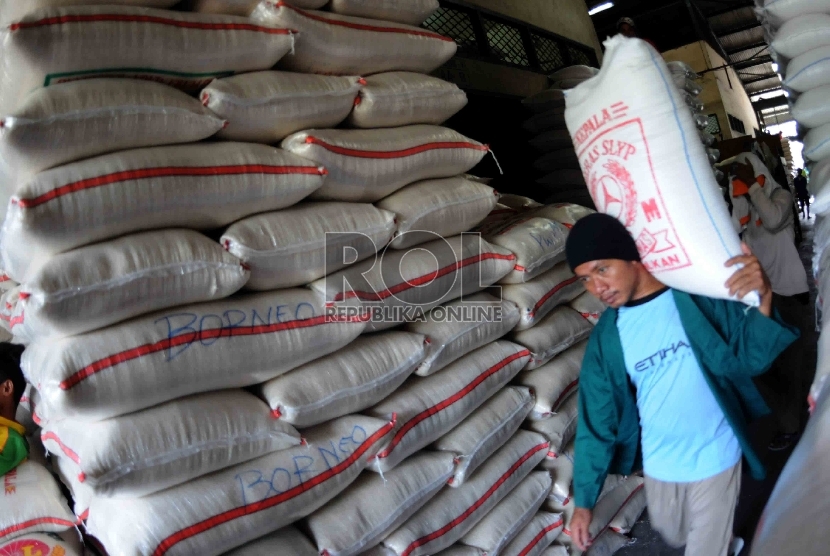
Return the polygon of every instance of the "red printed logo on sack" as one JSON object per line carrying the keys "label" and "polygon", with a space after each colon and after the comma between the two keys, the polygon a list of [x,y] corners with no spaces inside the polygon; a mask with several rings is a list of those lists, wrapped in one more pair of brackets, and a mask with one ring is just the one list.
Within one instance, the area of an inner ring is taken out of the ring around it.
{"label": "red printed logo on sack", "polygon": [[18,539],[0,548],[0,556],[65,556],[66,552],[64,548],[57,546],[51,549],[47,544],[39,540],[33,539],[27,539]]}
{"label": "red printed logo on sack", "polygon": [[[633,235],[645,267],[653,273],[680,269],[691,265],[690,259],[679,239],[663,202],[661,186],[657,181],[641,119],[627,117],[628,107],[623,103],[616,103],[591,117],[580,127],[574,139],[582,169],[592,197],[599,211],[613,216],[622,222]],[[668,184],[673,187],[682,187],[682,184]]]}

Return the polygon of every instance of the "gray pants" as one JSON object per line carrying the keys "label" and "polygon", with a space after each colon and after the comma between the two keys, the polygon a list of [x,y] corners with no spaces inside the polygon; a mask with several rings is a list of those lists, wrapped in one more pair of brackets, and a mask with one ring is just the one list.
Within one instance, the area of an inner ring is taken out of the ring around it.
{"label": "gray pants", "polygon": [[645,476],[645,487],[650,523],[671,547],[678,548],[685,545],[685,556],[726,556],[732,538],[734,514],[740,488],[742,463],[740,462],[733,467],[707,480],[689,483],[666,483]]}

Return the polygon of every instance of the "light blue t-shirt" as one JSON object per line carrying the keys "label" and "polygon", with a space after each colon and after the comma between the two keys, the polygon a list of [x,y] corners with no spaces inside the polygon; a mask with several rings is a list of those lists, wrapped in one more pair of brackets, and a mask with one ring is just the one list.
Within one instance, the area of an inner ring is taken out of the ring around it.
{"label": "light blue t-shirt", "polygon": [[703,480],[716,475],[735,465],[741,458],[740,445],[706,381],[691,348],[680,318],[671,289],[618,309],[617,325],[623,348],[627,372],[637,391],[637,402],[640,418],[645,474],[663,482],[690,482]]}

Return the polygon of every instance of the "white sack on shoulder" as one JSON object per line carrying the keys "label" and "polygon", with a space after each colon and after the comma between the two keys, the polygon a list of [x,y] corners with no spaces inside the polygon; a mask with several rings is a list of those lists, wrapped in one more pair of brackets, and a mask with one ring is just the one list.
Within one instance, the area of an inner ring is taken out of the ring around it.
{"label": "white sack on shoulder", "polygon": [[22,366],[29,381],[40,386],[41,401],[37,410],[48,420],[70,417],[93,421],[124,414],[194,393],[248,386],[269,380],[303,364],[338,350],[356,338],[365,329],[366,321],[358,317],[327,315],[323,300],[308,289],[288,289],[273,292],[240,296],[225,300],[184,306],[140,317],[112,327],[74,337],[34,343],[24,351]]}
{"label": "white sack on shoulder", "polygon": [[25,461],[3,476],[4,496],[0,497],[0,543],[34,532],[60,532],[75,528],[76,521],[59,489],[58,484],[44,466],[31,461]]}
{"label": "white sack on shoulder", "polygon": [[49,451],[74,463],[74,473],[80,482],[90,487],[97,497],[137,497],[153,493],[191,480],[203,475],[277,451],[301,445],[300,435],[293,427],[272,417],[268,406],[248,392],[231,390],[186,397],[135,413],[94,423],[85,423],[70,419],[44,425],[41,438]]}
{"label": "white sack on shoulder", "polygon": [[498,195],[492,187],[459,176],[451,178],[427,180],[409,185],[376,203],[377,207],[397,214],[397,231],[390,245],[394,249],[406,248],[443,237],[449,237],[469,230],[486,218],[496,204]]}
{"label": "white sack on shoulder", "polygon": [[472,351],[502,337],[515,327],[520,317],[518,309],[513,303],[497,299],[488,293],[478,293],[445,304],[427,313],[422,321],[406,323],[405,330],[425,335],[429,341],[426,357],[417,368],[416,375],[427,376],[439,371],[454,361]]}
{"label": "white sack on shoulder", "polygon": [[87,531],[98,540],[109,554],[151,554],[173,556],[200,554],[207,556],[218,555],[284,527],[310,514],[333,498],[355,480],[368,460],[388,434],[394,424],[363,416],[348,416],[306,431],[307,445],[282,450],[142,498],[124,499],[95,498],[90,508]]}
{"label": "white sack on shoulder", "polygon": [[499,555],[504,547],[508,545],[533,518],[544,501],[551,487],[551,476],[545,471],[533,471],[490,512],[459,541],[464,544],[480,548],[488,555]]}
{"label": "white sack on shoulder", "polygon": [[233,223],[219,239],[225,248],[249,267],[251,275],[246,287],[252,290],[265,291],[304,285],[372,256],[389,242],[395,232],[395,218],[393,213],[378,209],[369,204],[328,202],[302,204],[279,211],[255,215]]}
{"label": "white sack on shoulder", "polygon": [[408,71],[428,74],[442,65],[456,53],[457,45],[453,39],[418,27],[357,17],[346,16],[317,11],[306,11],[293,7],[282,1],[264,0],[251,14],[252,20],[299,31],[294,51],[282,60],[279,67],[288,71],[342,75],[367,75],[391,71]]}
{"label": "white sack on shoulder", "polygon": [[[262,0],[190,0],[187,6],[192,11],[204,13],[217,13],[243,16],[248,17]],[[298,8],[315,10],[323,8],[328,2],[328,0],[288,0],[287,3]]]}
{"label": "white sack on shoulder", "polygon": [[434,12],[439,8],[438,0],[332,0],[330,7],[331,11],[339,14],[355,16],[387,21],[391,21],[419,26]]}
{"label": "white sack on shoulder", "polygon": [[387,72],[368,77],[356,100],[354,108],[347,121],[350,126],[360,128],[396,127],[415,124],[427,124],[440,125],[459,111],[468,103],[466,93],[455,84],[431,76],[409,72]]}
{"label": "white sack on shoulder", "polygon": [[527,351],[515,344],[500,340],[481,348],[452,364],[441,372],[425,378],[413,377],[386,399],[364,413],[384,420],[397,415],[397,423],[394,436],[370,463],[370,469],[381,473],[391,469],[417,451],[427,446],[450,431],[507,384],[527,362]]}
{"label": "white sack on shoulder", "polygon": [[228,297],[243,287],[248,280],[249,273],[235,256],[224,251],[218,243],[193,230],[160,230],[130,235],[63,253],[52,258],[22,285],[19,301],[13,311],[10,323],[12,332],[23,342],[76,335],[120,322],[133,317],[179,305],[209,301]]}
{"label": "white sack on shoulder", "polygon": [[334,353],[307,364],[261,385],[261,394],[273,411],[274,416],[301,428],[312,426],[351,413],[356,413],[381,401],[401,386],[425,355],[425,336],[398,331],[392,331],[361,337]]}
{"label": "white sack on shoulder", "polygon": [[529,389],[518,387],[508,387],[494,395],[448,433],[436,441],[432,446],[435,450],[456,454],[458,458],[456,470],[449,482],[450,486],[457,488],[464,484],[484,462],[508,440],[513,436],[532,408],[535,398]]}
{"label": "white sack on shoulder", "polygon": [[543,458],[549,444],[539,435],[526,431],[520,431],[484,464],[475,477],[458,489],[444,489],[397,530],[384,540],[383,545],[392,550],[398,556],[419,556],[433,554],[451,545],[467,533],[530,473]]}
{"label": "white sack on shoulder", "polygon": [[[605,42],[606,52],[602,69],[598,75],[570,92],[567,98],[566,119],[593,199],[598,209],[617,218],[626,226],[636,242],[646,268],[668,286],[695,294],[727,299],[731,298],[725,284],[734,271],[723,264],[729,259],[741,254],[740,244],[691,115],[671,81],[671,75],[660,55],[647,42],[618,35]],[[753,292],[743,301],[758,305],[758,294]]]}
{"label": "white sack on shoulder", "polygon": [[377,260],[366,260],[312,283],[310,287],[322,295],[336,314],[344,303],[361,303],[361,313],[370,319],[368,330],[373,331],[390,328],[405,321],[425,318],[424,313],[441,304],[486,288],[509,272],[516,257],[507,250],[487,243],[477,234],[464,234],[426,243],[410,250],[385,250],[382,257]]}
{"label": "white sack on shoulder", "polygon": [[384,475],[363,474],[343,492],[322,508],[307,518],[307,527],[321,554],[328,556],[354,556],[364,553],[365,549],[375,545],[405,522],[441,489],[453,472],[454,464],[452,455],[425,451],[412,457]]}
{"label": "white sack on shoulder", "polygon": [[310,130],[290,135],[281,144],[282,148],[324,166],[329,171],[324,186],[313,194],[312,199],[358,202],[375,202],[414,182],[431,178],[449,177],[465,173],[479,163],[488,151],[488,147],[448,128],[426,125],[416,125],[397,128],[369,130]]}
{"label": "white sack on shoulder", "polygon": [[577,390],[580,370],[588,342],[585,340],[555,357],[548,363],[536,369],[522,373],[518,376],[516,382],[533,390],[537,399],[534,408],[530,415],[531,420],[545,420],[556,414],[564,402]]}
{"label": "white sack on shoulder", "polygon": [[3,56],[0,62],[0,112],[6,113],[18,107],[25,96],[39,88],[84,78],[105,77],[139,78],[165,83],[188,92],[197,92],[215,78],[235,73],[269,68],[291,50],[294,40],[294,31],[235,16],[202,14],[126,6],[71,6],[43,10],[24,17],[2,30]]}
{"label": "white sack on shoulder", "polygon": [[516,304],[521,312],[521,320],[516,327],[517,331],[526,330],[538,324],[549,313],[557,307],[573,300],[585,291],[583,283],[573,274],[566,262],[562,262],[546,272],[522,284],[509,284],[501,287],[503,298]]}
{"label": "white sack on shoulder", "polygon": [[526,347],[531,353],[531,359],[525,370],[533,370],[542,366],[565,350],[586,339],[591,335],[593,328],[590,322],[569,307],[557,307],[547,316],[528,330],[511,333],[510,339]]}
{"label": "white sack on shoulder", "polygon": [[190,96],[169,86],[148,81],[128,79],[92,79],[60,84],[32,92],[18,109],[3,115],[0,130],[0,156],[17,182],[45,169],[104,153],[149,146],[195,142],[211,136],[222,129],[225,122]]}
{"label": "white sack on shoulder", "polygon": [[318,164],[274,147],[249,143],[216,142],[130,150],[104,155],[45,171],[19,187],[12,197],[3,226],[0,240],[4,271],[21,282],[49,256],[84,245],[142,230],[177,227],[207,230],[224,226],[251,214],[276,210],[295,204],[321,186],[325,172]]}
{"label": "white sack on shoulder", "polygon": [[200,92],[200,99],[205,106],[226,120],[228,125],[216,136],[223,139],[264,143],[274,143],[293,133],[304,129],[335,127],[349,115],[364,81],[358,77],[344,77],[313,75],[273,71],[248,73],[215,80]]}
{"label": "white sack on shoulder", "polygon": [[28,0],[24,2],[6,1],[0,3],[0,22],[10,22],[36,11],[46,8],[65,7],[77,5],[111,5],[138,6],[158,8],[170,8],[181,0]]}

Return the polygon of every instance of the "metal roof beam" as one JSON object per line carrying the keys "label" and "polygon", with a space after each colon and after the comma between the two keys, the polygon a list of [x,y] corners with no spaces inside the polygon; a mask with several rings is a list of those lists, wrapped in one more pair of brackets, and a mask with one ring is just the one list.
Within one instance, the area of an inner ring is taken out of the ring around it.
{"label": "metal roof beam", "polygon": [[739,77],[744,84],[744,85],[748,85],[777,77],[777,74],[773,73],[771,74],[767,74],[751,78],[752,79],[743,79],[743,77],[739,75]]}
{"label": "metal roof beam", "polygon": [[767,99],[762,99],[753,103],[753,107],[754,107],[756,111],[759,111],[777,108],[779,107],[788,106],[788,98],[782,95]]}
{"label": "metal roof beam", "polygon": [[758,42],[748,45],[744,46],[726,50],[727,54],[730,56],[749,50],[756,49],[767,46],[767,44],[764,40],[760,42]]}
{"label": "metal roof beam", "polygon": [[715,34],[720,38],[732,34],[741,32],[751,30],[762,25],[756,18],[754,22],[737,27],[721,31]]}
{"label": "metal roof beam", "polygon": [[773,63],[772,57],[767,55],[747,60],[734,63],[733,66],[736,71],[769,63]]}

